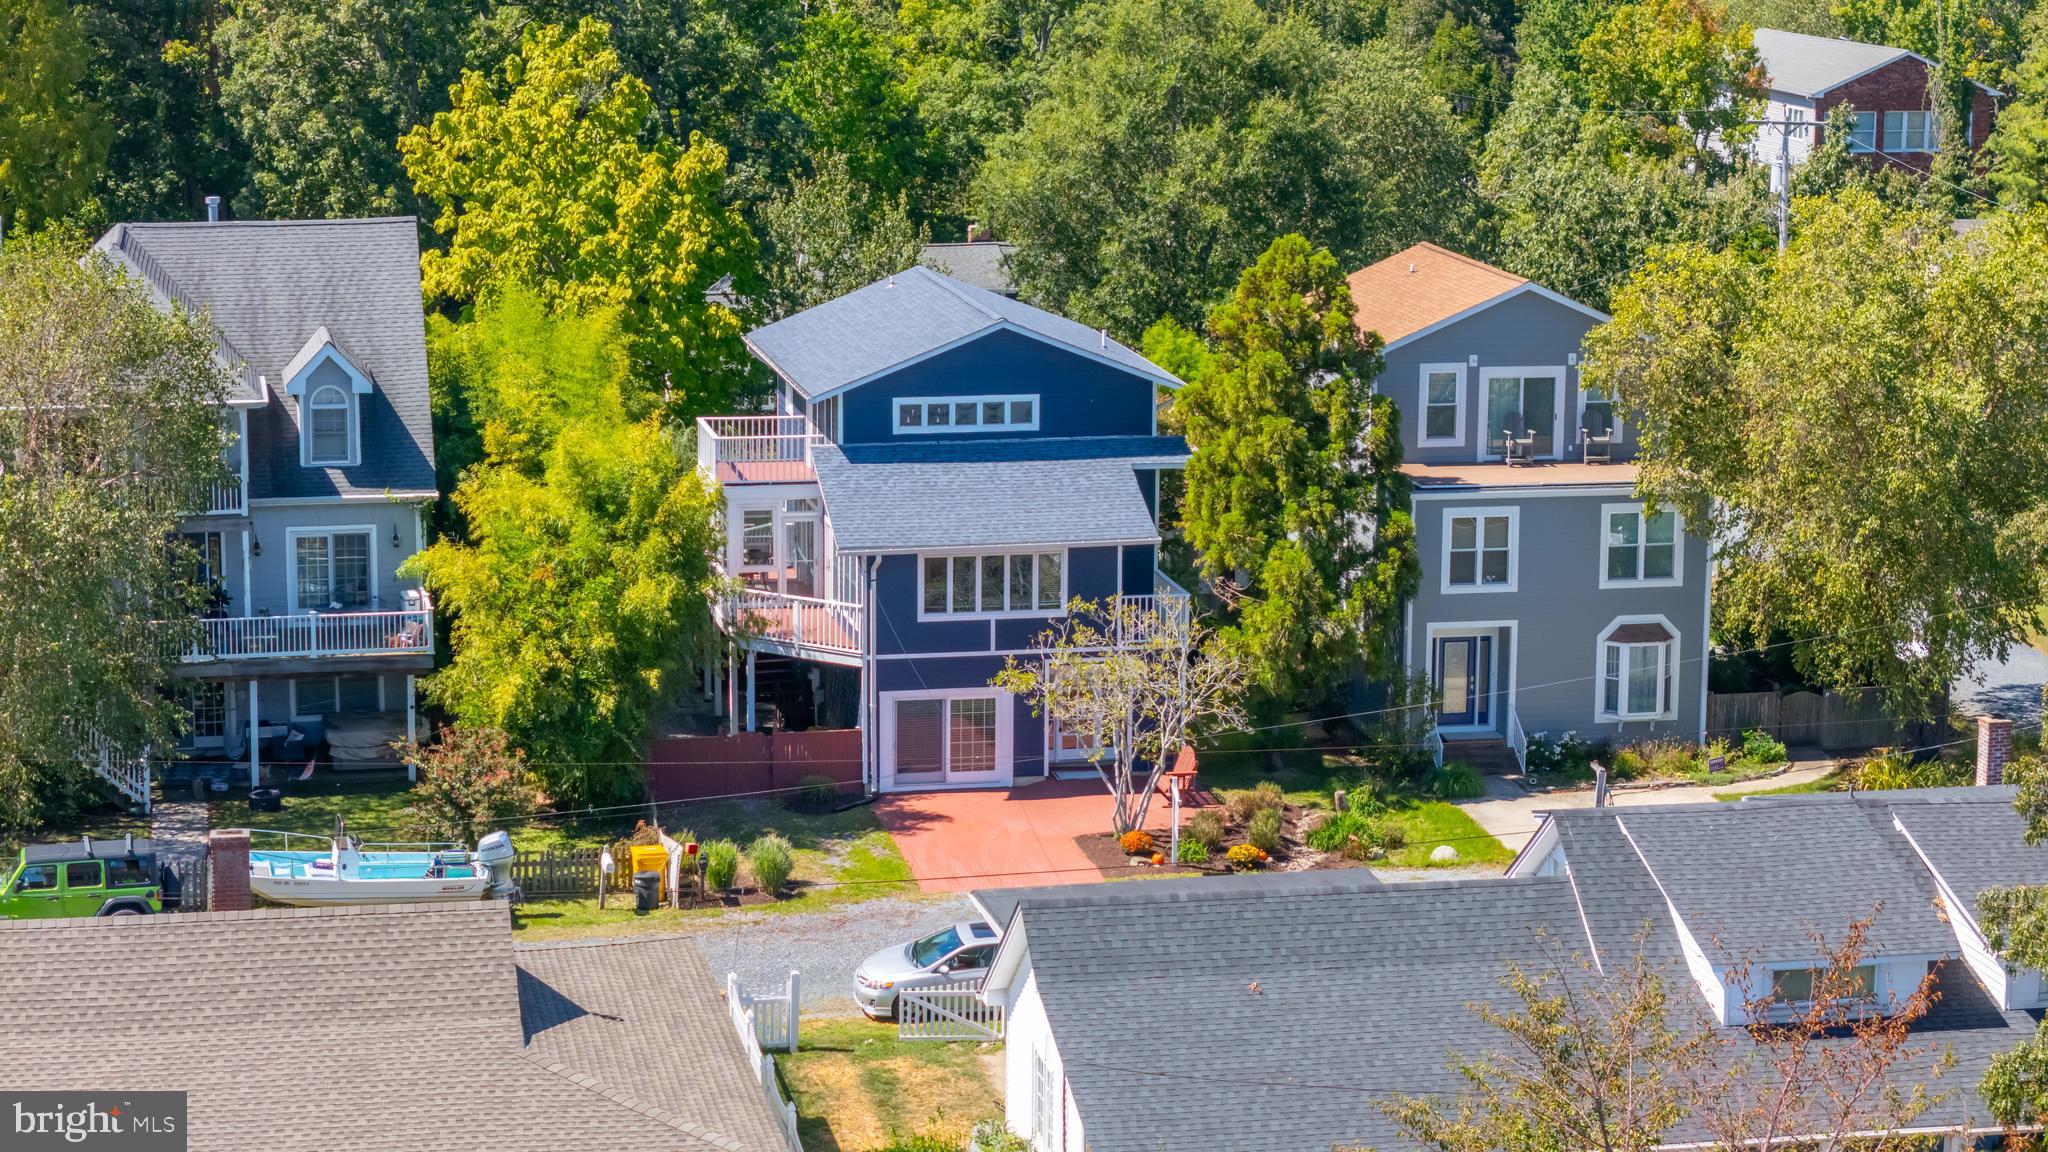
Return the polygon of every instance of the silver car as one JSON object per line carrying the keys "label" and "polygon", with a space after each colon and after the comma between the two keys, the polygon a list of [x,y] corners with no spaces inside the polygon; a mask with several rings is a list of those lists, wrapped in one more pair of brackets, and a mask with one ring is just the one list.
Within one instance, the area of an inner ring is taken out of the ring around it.
{"label": "silver car", "polygon": [[976,980],[984,975],[996,952],[998,933],[986,923],[969,922],[953,925],[906,944],[889,947],[870,955],[855,971],[855,998],[862,1011],[873,1019],[892,1018],[899,990]]}

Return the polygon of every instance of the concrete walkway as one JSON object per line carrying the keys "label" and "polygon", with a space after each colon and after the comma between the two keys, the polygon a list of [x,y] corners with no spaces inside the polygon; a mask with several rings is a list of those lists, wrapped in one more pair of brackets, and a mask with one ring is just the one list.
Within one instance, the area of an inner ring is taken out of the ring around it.
{"label": "concrete walkway", "polygon": [[[1458,806],[1512,851],[1519,852],[1537,828],[1541,813],[1592,806],[1595,792],[1591,788],[1529,793],[1511,781],[1489,776],[1487,798],[1462,802]],[[1616,807],[1701,803],[1715,803],[1717,795],[1761,792],[1814,781],[1834,770],[1836,761],[1818,752],[1794,751],[1792,769],[1781,775],[1725,785],[1688,785],[1664,788],[1621,788],[1610,792],[1610,803]]]}
{"label": "concrete walkway", "polygon": [[209,823],[209,808],[206,803],[189,800],[162,800],[151,806],[150,835],[160,858],[169,861],[196,860],[205,857]]}

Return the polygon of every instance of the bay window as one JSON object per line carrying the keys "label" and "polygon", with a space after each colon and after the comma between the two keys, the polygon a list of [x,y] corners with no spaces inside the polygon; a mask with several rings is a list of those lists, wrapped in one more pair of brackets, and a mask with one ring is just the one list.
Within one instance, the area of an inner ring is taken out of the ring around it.
{"label": "bay window", "polygon": [[1063,574],[1065,554],[1057,552],[921,556],[922,579],[921,614],[925,616],[966,615],[1044,615],[1062,612],[1066,597]]}
{"label": "bay window", "polygon": [[1614,623],[1600,636],[1597,714],[1599,720],[1670,719],[1676,715],[1676,636],[1661,618],[1625,618]]}

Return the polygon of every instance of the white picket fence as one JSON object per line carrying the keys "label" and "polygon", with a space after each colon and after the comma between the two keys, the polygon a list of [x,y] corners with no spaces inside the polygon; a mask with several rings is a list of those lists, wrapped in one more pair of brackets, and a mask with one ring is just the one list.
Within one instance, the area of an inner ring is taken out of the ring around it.
{"label": "white picket fence", "polygon": [[980,998],[982,981],[977,980],[900,990],[897,997],[896,1010],[900,1038],[907,1040],[999,1040],[1004,1036],[1005,1012],[1002,1006],[988,1003]]}
{"label": "white picket fence", "polygon": [[795,1106],[782,1095],[773,1059],[764,1053],[764,1044],[792,1052],[797,1051],[799,975],[793,970],[780,993],[750,994],[741,990],[736,973],[728,972],[727,1000],[731,1021],[758,1079],[772,1113],[779,1117],[791,1152],[804,1152],[798,1134]]}

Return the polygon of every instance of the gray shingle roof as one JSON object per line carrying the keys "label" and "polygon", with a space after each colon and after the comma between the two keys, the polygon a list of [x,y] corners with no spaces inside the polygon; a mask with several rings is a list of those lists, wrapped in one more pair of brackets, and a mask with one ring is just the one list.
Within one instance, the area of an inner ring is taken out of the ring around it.
{"label": "gray shingle roof", "polygon": [[1883,808],[1822,798],[1820,802],[1630,808],[1612,811],[1691,932],[1713,959],[1751,957],[1765,963],[1818,957],[1814,930],[1835,941],[1852,921],[1871,917],[1870,946],[1878,954],[1944,954],[1958,949],[1953,933],[1935,910],[1935,885],[1909,856]]}
{"label": "gray shingle roof", "polygon": [[1771,90],[1808,98],[1819,96],[1848,81],[1889,63],[1914,55],[1906,49],[1765,28],[1754,29],[1754,43],[1769,78],[1767,84]]}
{"label": "gray shingle roof", "polygon": [[[774,1125],[700,962],[648,970],[647,960],[600,949],[516,963],[504,904],[478,903],[171,915],[113,919],[0,922],[0,1064],[22,1090],[167,1090],[187,1092],[193,1149],[270,1152],[358,1147],[390,1152],[441,1152],[453,1148],[538,1152],[587,1147],[783,1152]],[[587,1038],[600,1029],[614,1050],[604,1054]],[[617,1052],[644,1062],[628,1075]]]}
{"label": "gray shingle roof", "polygon": [[[1144,881],[1146,901],[1204,901],[1259,898],[1291,892],[1316,893],[1337,893],[1379,888],[1382,882],[1367,868],[1334,871],[1183,877]],[[1120,887],[1097,883],[1034,887],[976,890],[969,897],[999,931],[1009,922],[1018,906],[1027,902],[1036,907],[1076,907],[1122,903],[1130,899]]]}
{"label": "gray shingle roof", "polygon": [[913,267],[747,334],[750,348],[780,374],[811,398],[864,381],[880,372],[1001,328],[1021,331],[1102,360],[1167,386],[1178,386],[1179,380],[1124,345],[1080,324],[920,266]]}
{"label": "gray shingle roof", "polygon": [[1883,793],[1890,813],[1958,898],[1970,904],[1968,912],[1974,919],[1976,899],[1989,888],[2022,884],[2048,884],[2048,843],[2029,845],[2024,840],[2025,827],[2014,811],[2015,787],[1933,789],[1918,793]]}
{"label": "gray shingle roof", "polygon": [[[405,217],[362,220],[120,224],[111,229],[95,247],[142,271],[154,290],[208,315],[228,346],[249,368],[240,394],[247,400],[261,396],[253,377],[267,379],[269,400],[250,414],[251,496],[256,499],[434,491],[435,479],[416,221]],[[285,368],[322,326],[376,386],[362,407],[362,464],[352,468],[306,468],[299,466],[297,405],[282,395]]]}
{"label": "gray shingle roof", "polygon": [[1467,1006],[1475,1001],[1505,1008],[1511,998],[1499,983],[1510,961],[1534,966],[1583,948],[1570,886],[1561,878],[1360,886],[1340,876],[1329,890],[1318,891],[1312,879],[1247,878],[1244,893],[1229,899],[1152,899],[1163,881],[1104,885],[1104,899],[1085,902],[1025,902],[1022,915],[1034,971],[1090,1148],[1098,1152],[1326,1152],[1333,1147],[1407,1147],[1377,1105],[1394,1093],[1454,1092],[1460,1083],[1444,1059],[1452,1051],[1475,1054],[1496,1046],[1499,1038]]}
{"label": "gray shingle roof", "polygon": [[988,441],[955,445],[817,446],[814,464],[839,551],[886,552],[922,549],[1156,541],[1158,531],[1137,482],[1135,469],[1178,466],[1186,457],[1185,446],[1169,436]]}
{"label": "gray shingle roof", "polygon": [[979,241],[971,243],[928,243],[921,250],[919,264],[989,292],[1013,298],[1018,294],[1005,262],[1015,249],[1015,245],[997,241]]}

